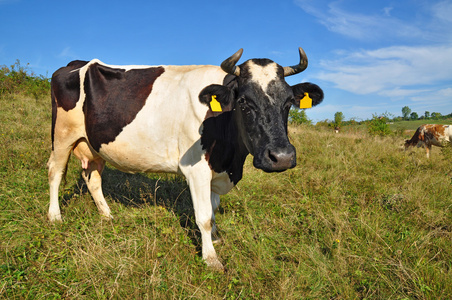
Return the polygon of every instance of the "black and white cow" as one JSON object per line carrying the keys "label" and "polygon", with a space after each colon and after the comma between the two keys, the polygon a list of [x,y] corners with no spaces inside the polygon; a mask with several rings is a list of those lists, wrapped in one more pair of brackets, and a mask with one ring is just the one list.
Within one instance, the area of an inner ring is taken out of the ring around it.
{"label": "black and white cow", "polygon": [[267,172],[283,171],[296,166],[296,153],[287,136],[288,113],[291,106],[299,106],[300,100],[308,96],[314,107],[323,100],[323,91],[315,84],[305,83],[289,86],[283,77],[302,72],[307,66],[306,53],[299,47],[300,63],[290,67],[283,67],[268,59],[251,59],[236,67],[242,53],[241,49],[222,63],[221,67],[208,65],[184,66],[123,66],[107,65],[96,59],[91,61],[73,61],[53,74],[51,83],[52,107],[52,150],[49,162],[50,205],[48,215],[50,221],[61,221],[58,193],[59,186],[66,169],[71,150],[80,161],[83,169],[82,175],[101,215],[106,218],[112,218],[109,207],[104,198],[101,187],[101,174],[106,161],[120,170],[131,173],[140,172],[170,172],[184,175],[189,185],[194,207],[196,222],[202,235],[202,256],[208,265],[217,269],[223,269],[212,243],[212,232],[216,231],[214,214],[219,205],[219,195],[227,193],[242,178],[243,164],[248,154],[252,154],[254,166]]}

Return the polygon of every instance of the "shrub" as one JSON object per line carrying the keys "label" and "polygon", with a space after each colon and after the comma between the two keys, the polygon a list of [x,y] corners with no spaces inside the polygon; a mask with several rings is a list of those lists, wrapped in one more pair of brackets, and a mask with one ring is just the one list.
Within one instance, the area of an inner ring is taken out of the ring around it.
{"label": "shrub", "polygon": [[374,114],[372,118],[372,119],[367,122],[367,127],[369,134],[374,135],[384,136],[392,134],[392,132],[390,129],[389,125],[387,124],[388,118],[387,113],[380,116]]}
{"label": "shrub", "polygon": [[19,60],[16,61],[10,68],[4,65],[0,67],[0,96],[11,94],[19,94],[29,96],[33,96],[36,100],[41,97],[49,95],[50,87],[50,79],[40,75],[39,76],[30,71],[28,66],[21,66]]}

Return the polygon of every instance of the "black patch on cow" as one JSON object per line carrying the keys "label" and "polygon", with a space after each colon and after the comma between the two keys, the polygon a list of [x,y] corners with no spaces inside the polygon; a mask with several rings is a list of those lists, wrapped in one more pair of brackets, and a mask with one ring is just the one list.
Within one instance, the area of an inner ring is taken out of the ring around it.
{"label": "black patch on cow", "polygon": [[230,105],[234,95],[232,90],[222,85],[221,85],[214,84],[210,85],[205,88],[200,92],[199,97],[200,102],[208,106],[209,106],[212,99],[212,95],[216,95],[216,99],[220,104],[223,111],[225,107],[226,107]]}
{"label": "black patch on cow", "polygon": [[201,143],[202,147],[206,152],[206,158],[212,170],[218,173],[227,172],[232,183],[236,184],[241,180],[243,172],[243,165],[248,152],[237,136],[238,132],[234,120],[234,112],[230,110],[234,106],[234,99],[236,98],[237,86],[237,77],[233,75],[226,75],[223,81],[223,85],[212,84],[203,89],[199,95],[200,102],[208,106],[211,100],[211,95],[216,95],[216,99],[220,102],[223,112],[217,115],[207,118],[203,123],[203,127],[201,135]]}
{"label": "black patch on cow", "polygon": [[[429,130],[425,130],[424,133],[424,141],[427,145],[431,145],[435,143],[438,143],[438,141],[433,133]],[[434,130],[433,128],[432,130]]]}
{"label": "black patch on cow", "polygon": [[248,152],[243,144],[239,143],[237,132],[233,120],[233,111],[229,111],[223,113],[218,116],[206,119],[203,123],[203,128],[201,136],[201,144],[206,153],[206,158],[212,170],[218,173],[227,172],[231,181],[236,184],[241,180],[243,172],[243,165]]}
{"label": "black patch on cow", "polygon": [[134,69],[127,71],[123,69],[112,68],[95,63],[89,67],[85,77],[84,86],[86,95],[86,99],[83,107],[85,116],[86,130],[89,141],[95,151],[99,151],[101,145],[114,141],[126,125],[130,124],[135,118],[137,114],[142,108],[151,92],[155,81],[164,71],[164,67],[154,67],[142,69]]}
{"label": "black patch on cow", "polygon": [[227,74],[224,79],[223,81],[223,85],[228,87],[232,89],[236,89],[237,87],[237,76],[229,74]]}
{"label": "black patch on cow", "polygon": [[210,85],[206,87],[200,92],[199,97],[200,102],[210,107],[210,103],[212,99],[212,95],[215,95],[217,100],[220,104],[223,110],[228,107],[231,107],[233,103],[232,103],[235,98],[236,94],[237,86],[236,76],[227,74],[224,79],[223,85],[215,84]]}
{"label": "black patch on cow", "polygon": [[419,138],[421,134],[420,132],[422,127],[418,127],[415,133],[410,140],[405,140],[405,148],[407,148],[411,146],[413,146],[413,147],[417,145],[419,146],[420,141],[422,143],[424,142],[419,139]]}
{"label": "black patch on cow", "polygon": [[[252,60],[254,64],[259,66],[264,67],[272,63],[274,63],[273,61],[269,59],[264,58],[262,59],[252,59]],[[243,68],[242,65],[241,68]]]}
{"label": "black patch on cow", "polygon": [[78,101],[80,96],[80,85],[79,72],[72,72],[75,70],[82,67],[89,62],[77,60],[71,62],[65,67],[59,69],[52,75],[51,84],[52,113],[52,128],[51,132],[52,144],[52,149],[53,151],[54,131],[56,121],[57,109],[58,107],[62,107],[66,111],[73,109]]}
{"label": "black patch on cow", "polygon": [[292,90],[294,95],[295,101],[294,105],[299,107],[300,103],[300,100],[305,96],[304,93],[307,92],[312,100],[312,106],[316,106],[322,102],[324,98],[324,94],[321,88],[315,84],[307,82],[303,83],[302,83],[292,86]]}
{"label": "black patch on cow", "polygon": [[57,107],[61,107],[66,111],[73,109],[78,101],[80,96],[80,76],[79,72],[73,72],[73,71],[82,67],[88,63],[87,61],[77,61],[79,60],[70,62],[66,67],[61,68],[54,73],[52,77],[51,83],[52,95],[57,106]]}
{"label": "black patch on cow", "polygon": [[203,123],[203,129],[201,139],[201,143],[205,151],[206,149],[206,158],[209,162],[210,165],[213,170],[219,173],[225,171],[232,161],[234,154],[234,141],[236,137],[236,133],[231,129],[231,112],[226,112],[218,116],[206,119]]}

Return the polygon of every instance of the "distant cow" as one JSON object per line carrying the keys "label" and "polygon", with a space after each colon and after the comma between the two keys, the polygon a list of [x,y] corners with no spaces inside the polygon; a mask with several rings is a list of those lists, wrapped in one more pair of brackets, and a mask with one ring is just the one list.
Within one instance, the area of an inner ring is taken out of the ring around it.
{"label": "distant cow", "polygon": [[299,106],[302,99],[308,99],[313,107],[323,101],[323,91],[315,84],[305,83],[289,86],[283,77],[301,73],[307,66],[307,59],[304,50],[299,48],[300,62],[293,66],[283,67],[268,59],[251,59],[236,67],[243,50],[241,49],[222,63],[221,67],[208,65],[186,66],[117,66],[104,64],[98,60],[86,61],[73,61],[53,74],[51,84],[52,108],[52,150],[48,165],[49,169],[50,201],[48,216],[52,222],[61,220],[58,198],[58,189],[66,168],[71,151],[80,160],[83,170],[82,175],[101,215],[111,219],[110,209],[104,198],[101,187],[101,175],[106,161],[124,172],[168,172],[180,174],[186,177],[190,190],[194,207],[196,222],[202,235],[202,257],[208,265],[217,269],[223,269],[212,243],[212,233],[216,231],[214,214],[219,205],[219,195],[227,193],[241,180],[245,158],[252,153],[254,166],[267,172],[279,172],[296,166],[296,152],[287,135],[287,126],[289,110],[292,105]]}
{"label": "distant cow", "polygon": [[452,126],[448,125],[427,124],[419,127],[411,139],[405,141],[405,150],[407,150],[410,146],[414,147],[415,146],[419,147],[423,146],[426,150],[427,159],[429,157],[429,153],[432,146],[433,145],[440,147],[443,147],[446,142],[452,142]]}

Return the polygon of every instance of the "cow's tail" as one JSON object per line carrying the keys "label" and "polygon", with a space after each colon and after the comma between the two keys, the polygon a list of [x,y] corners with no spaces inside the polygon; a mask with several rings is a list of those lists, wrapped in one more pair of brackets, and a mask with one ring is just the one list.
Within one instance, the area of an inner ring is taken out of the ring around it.
{"label": "cow's tail", "polygon": [[66,165],[63,172],[62,177],[63,186],[66,186],[67,182],[67,176],[68,164],[66,164]]}
{"label": "cow's tail", "polygon": [[[51,86],[51,96],[52,114],[51,135],[51,150],[54,151],[54,150],[55,127],[57,114],[57,100],[55,96],[54,89],[53,84],[52,86],[53,81],[53,77],[52,75]],[[67,181],[67,176],[68,164],[66,163],[62,176],[63,185],[66,185]],[[49,167],[49,162],[48,165]]]}
{"label": "cow's tail", "polygon": [[52,152],[54,149],[54,137],[56,120],[57,110],[57,106],[56,99],[53,86],[52,83],[53,83],[53,79],[52,77],[51,86],[51,95],[52,115],[51,134],[51,142]]}

